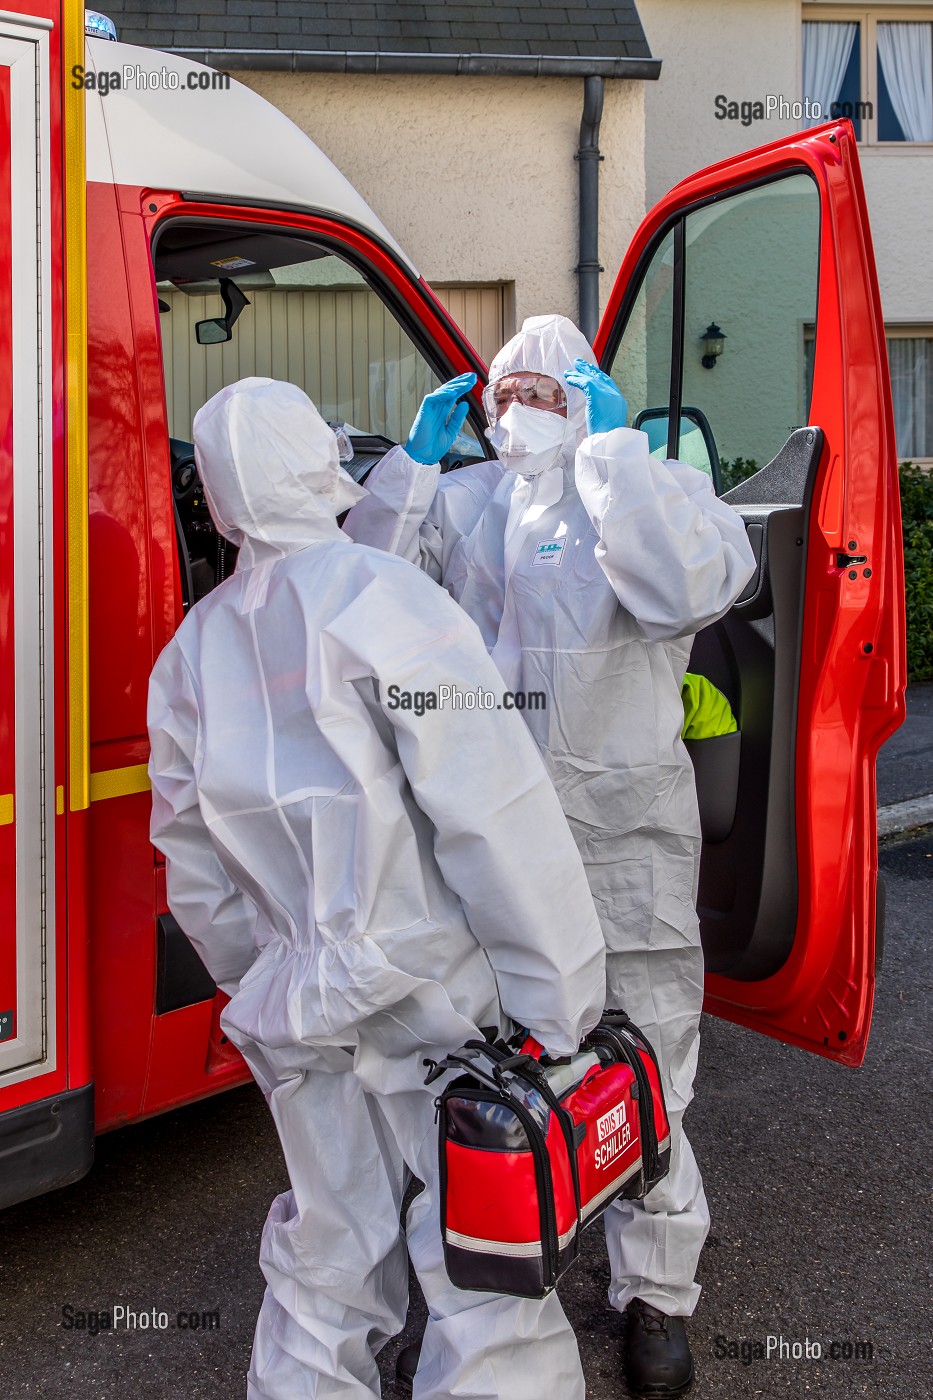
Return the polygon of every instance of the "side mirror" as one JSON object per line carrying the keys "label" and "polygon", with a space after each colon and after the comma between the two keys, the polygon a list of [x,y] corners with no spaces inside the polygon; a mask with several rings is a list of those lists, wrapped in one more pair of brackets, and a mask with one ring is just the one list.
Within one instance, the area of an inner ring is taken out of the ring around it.
{"label": "side mirror", "polygon": [[[717,496],[722,493],[722,478],[718,451],[710,425],[704,413],[697,408],[684,406],[681,410],[679,437],[678,459],[710,476]],[[669,410],[665,407],[643,409],[635,418],[633,427],[647,433],[651,455],[666,457],[669,434]]]}
{"label": "side mirror", "polygon": [[195,332],[197,343],[203,345],[225,343],[231,341],[233,327],[243,309],[251,303],[230,278],[220,278],[220,290],[226,312],[223,317],[207,319],[196,323]]}
{"label": "side mirror", "polygon": [[232,331],[228,329],[223,319],[217,318],[197,322],[195,328],[196,340],[200,345],[215,344],[229,342],[232,338]]}

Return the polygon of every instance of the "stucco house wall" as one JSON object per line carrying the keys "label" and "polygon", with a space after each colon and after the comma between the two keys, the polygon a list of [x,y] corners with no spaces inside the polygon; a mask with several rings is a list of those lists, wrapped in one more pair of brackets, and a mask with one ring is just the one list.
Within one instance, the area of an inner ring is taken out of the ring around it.
{"label": "stucco house wall", "polygon": [[504,332],[535,311],[578,313],[579,142],[586,73],[606,77],[601,133],[600,302],[604,306],[626,247],[645,209],[644,88],[657,74],[633,0],[590,0],[574,10],[561,0],[540,0],[530,9],[491,0],[431,5],[414,0],[128,0],[110,0],[106,7],[124,40],[168,49],[231,72],[290,116],[347,175],[431,282],[442,286],[503,284]]}
{"label": "stucco house wall", "polygon": [[[577,315],[578,165],[574,158],[579,142],[584,83],[578,79],[237,72],[237,76],[299,124],[349,178],[432,283],[514,283],[514,320],[546,311]],[[601,306],[605,304],[621,260],[645,209],[644,81],[607,80],[601,133],[600,206]]]}

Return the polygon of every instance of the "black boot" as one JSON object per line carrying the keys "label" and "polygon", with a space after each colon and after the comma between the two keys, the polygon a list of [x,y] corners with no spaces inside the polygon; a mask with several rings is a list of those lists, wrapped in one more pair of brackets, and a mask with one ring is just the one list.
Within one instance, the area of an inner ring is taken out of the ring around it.
{"label": "black boot", "polygon": [[625,1345],[624,1370],[626,1384],[630,1392],[641,1400],[668,1400],[685,1392],[693,1382],[694,1368],[683,1317],[669,1317],[636,1297],[628,1305],[623,1315],[623,1333]]}
{"label": "black boot", "polygon": [[422,1344],[420,1340],[407,1345],[399,1353],[396,1364],[396,1382],[399,1387],[409,1392],[412,1391],[414,1378],[420,1358]]}

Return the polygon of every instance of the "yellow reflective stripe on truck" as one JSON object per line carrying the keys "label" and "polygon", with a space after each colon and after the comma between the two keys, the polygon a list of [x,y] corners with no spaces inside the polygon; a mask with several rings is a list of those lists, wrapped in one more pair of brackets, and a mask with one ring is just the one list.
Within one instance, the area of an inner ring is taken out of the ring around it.
{"label": "yellow reflective stripe on truck", "polygon": [[151,786],[148,774],[148,764],[127,767],[97,772],[90,774],[90,801],[94,802],[149,791]]}
{"label": "yellow reflective stripe on truck", "polygon": [[65,297],[64,301],[65,337],[68,630],[69,805],[72,811],[86,808],[90,802],[89,736],[87,370],[85,93],[67,80],[75,64],[85,64],[84,0],[63,0],[63,29],[62,40],[64,160],[63,171]]}

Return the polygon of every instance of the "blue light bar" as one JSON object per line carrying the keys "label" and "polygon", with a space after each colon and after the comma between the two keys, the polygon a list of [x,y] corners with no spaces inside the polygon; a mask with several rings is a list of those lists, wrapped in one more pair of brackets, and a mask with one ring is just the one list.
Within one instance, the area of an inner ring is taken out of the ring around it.
{"label": "blue light bar", "polygon": [[85,10],[85,33],[88,36],[117,42],[117,32],[114,22],[104,14],[90,10]]}

